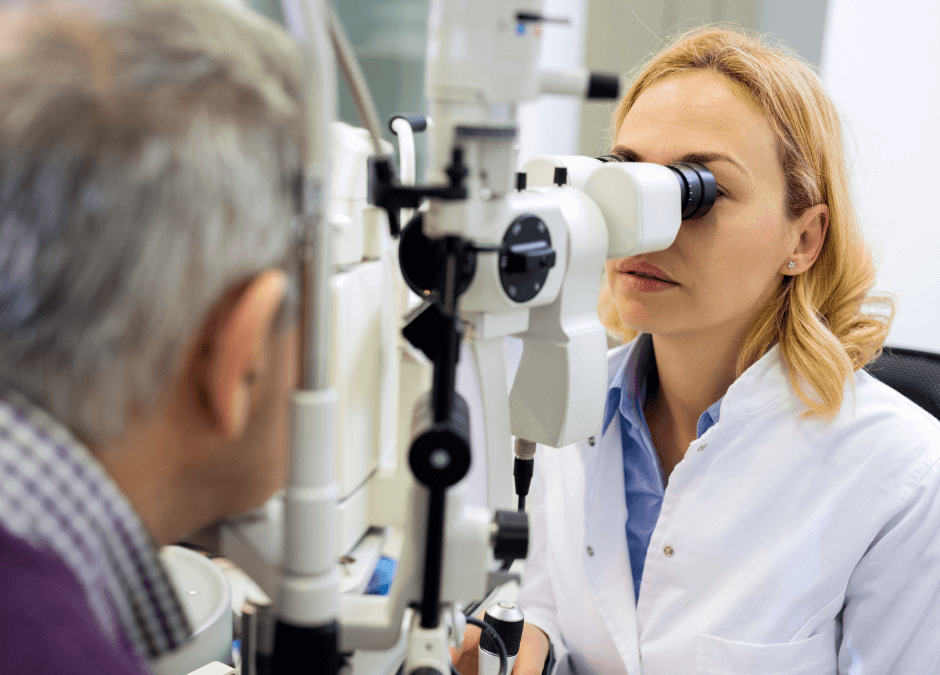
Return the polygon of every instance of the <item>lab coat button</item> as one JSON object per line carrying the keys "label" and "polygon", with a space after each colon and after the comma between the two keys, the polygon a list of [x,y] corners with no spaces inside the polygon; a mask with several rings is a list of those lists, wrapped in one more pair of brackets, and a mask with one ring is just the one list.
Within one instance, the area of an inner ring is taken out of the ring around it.
{"label": "lab coat button", "polygon": [[664,554],[668,557],[672,557],[674,554],[674,550],[672,546],[668,545],[664,547]]}
{"label": "lab coat button", "polygon": [[699,451],[703,451],[706,449],[707,445],[707,443],[701,445],[696,449]]}
{"label": "lab coat button", "polygon": [[586,551],[589,556],[593,556],[594,555],[594,551],[592,547],[591,546],[587,546]]}

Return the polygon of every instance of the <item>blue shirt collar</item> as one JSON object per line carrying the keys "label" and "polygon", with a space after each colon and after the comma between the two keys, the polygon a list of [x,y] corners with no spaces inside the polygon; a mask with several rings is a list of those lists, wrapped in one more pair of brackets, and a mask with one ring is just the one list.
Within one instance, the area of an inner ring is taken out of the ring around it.
{"label": "blue shirt collar", "polygon": [[698,437],[703,436],[705,432],[719,421],[720,407],[724,397],[722,397],[708,408],[699,418],[697,426],[697,431]]}
{"label": "blue shirt collar", "polygon": [[645,401],[647,377],[655,362],[651,335],[641,333],[630,345],[622,363],[612,377],[607,396],[603,428],[605,432],[618,410],[631,422],[638,423],[641,418],[642,408]]}
{"label": "blue shirt collar", "polygon": [[[628,347],[627,354],[611,379],[606,400],[603,429],[607,430],[615,415],[619,411],[627,421],[638,426],[644,425],[643,408],[645,402],[648,375],[655,365],[654,353],[651,335],[641,333]],[[722,397],[703,412],[698,421],[697,431],[699,438],[719,420]]]}

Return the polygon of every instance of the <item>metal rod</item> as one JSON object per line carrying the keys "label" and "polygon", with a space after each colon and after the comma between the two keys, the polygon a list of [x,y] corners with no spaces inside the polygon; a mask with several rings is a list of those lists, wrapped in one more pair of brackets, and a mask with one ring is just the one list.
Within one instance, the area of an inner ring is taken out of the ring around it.
{"label": "metal rod", "polygon": [[425,570],[423,584],[421,607],[421,627],[426,628],[433,628],[439,626],[440,598],[446,499],[445,501],[445,488],[429,488],[428,527],[425,551]]}
{"label": "metal rod", "polygon": [[[329,223],[318,213],[305,213],[302,219],[300,235],[298,239],[298,250],[302,291],[301,328],[301,357],[302,389],[314,391],[326,389],[329,383],[331,298],[330,291],[330,273],[331,235]],[[309,180],[304,189],[311,199],[321,199],[315,195],[321,186]]]}
{"label": "metal rod", "polygon": [[457,265],[459,240],[453,237],[446,237],[443,244],[446,248],[445,273],[441,303],[441,308],[446,327],[433,375],[433,391],[432,396],[435,422],[444,422],[450,419],[453,406],[457,363],[459,354],[460,340],[456,310]]}
{"label": "metal rod", "polygon": [[382,131],[374,101],[353,48],[330,2],[326,1],[325,5],[330,36],[335,52],[337,64],[354,102],[359,119],[370,135],[376,156],[384,154],[381,147]]}

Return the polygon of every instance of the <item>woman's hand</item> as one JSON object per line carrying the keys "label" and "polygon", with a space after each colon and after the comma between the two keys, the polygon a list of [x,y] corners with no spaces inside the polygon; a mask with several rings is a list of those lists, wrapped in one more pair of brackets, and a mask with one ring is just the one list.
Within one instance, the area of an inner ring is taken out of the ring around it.
{"label": "woman's hand", "polygon": [[[525,623],[521,639],[519,652],[512,671],[513,675],[541,675],[549,650],[549,640],[543,631],[533,625]],[[478,675],[478,653],[481,629],[469,624],[465,630],[463,642],[459,650],[451,649],[451,656],[457,670],[463,675]]]}

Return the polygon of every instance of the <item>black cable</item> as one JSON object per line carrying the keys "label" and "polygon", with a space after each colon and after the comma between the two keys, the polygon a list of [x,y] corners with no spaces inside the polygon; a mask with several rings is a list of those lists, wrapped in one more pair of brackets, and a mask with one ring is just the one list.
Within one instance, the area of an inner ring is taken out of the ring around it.
{"label": "black cable", "polygon": [[487,632],[493,639],[496,645],[498,651],[498,655],[500,659],[500,666],[499,675],[508,675],[508,653],[504,643],[495,628],[485,622],[474,617],[467,617],[467,623],[479,627]]}
{"label": "black cable", "polygon": [[[520,504],[524,505],[524,499],[529,492],[534,470],[534,459],[524,459],[517,457],[514,460],[514,465],[513,472],[516,494],[520,499]],[[520,505],[519,511],[525,510]]]}

